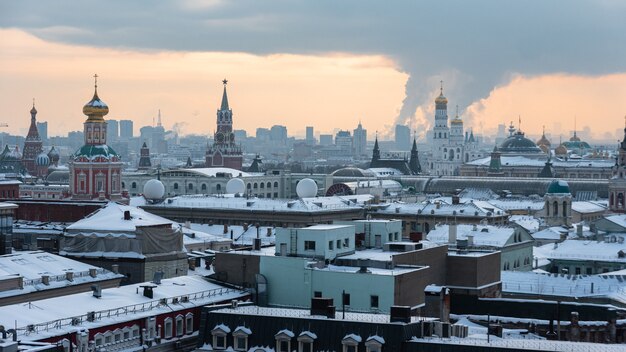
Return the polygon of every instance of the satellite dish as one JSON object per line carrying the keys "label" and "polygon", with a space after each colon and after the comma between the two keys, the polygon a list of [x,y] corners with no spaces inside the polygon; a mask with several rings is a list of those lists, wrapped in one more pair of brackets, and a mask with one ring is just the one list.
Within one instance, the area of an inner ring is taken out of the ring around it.
{"label": "satellite dish", "polygon": [[238,178],[232,178],[227,182],[226,187],[226,193],[229,194],[241,194],[245,192],[245,185],[244,181]]}
{"label": "satellite dish", "polygon": [[306,178],[299,181],[296,187],[296,192],[299,198],[311,198],[316,196],[318,191],[318,187],[316,182],[310,178]]}
{"label": "satellite dish", "polygon": [[163,199],[165,192],[165,188],[162,182],[156,179],[152,179],[147,181],[143,189],[143,194],[146,199]]}

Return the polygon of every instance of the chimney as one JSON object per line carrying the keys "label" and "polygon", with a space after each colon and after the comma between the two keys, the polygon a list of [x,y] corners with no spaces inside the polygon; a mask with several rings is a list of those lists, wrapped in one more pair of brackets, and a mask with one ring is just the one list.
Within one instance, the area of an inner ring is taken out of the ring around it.
{"label": "chimney", "polygon": [[397,322],[410,323],[411,319],[411,308],[408,306],[395,306],[395,305],[390,307],[390,322],[392,323]]}
{"label": "chimney", "polygon": [[119,265],[117,264],[113,264],[111,267],[111,271],[116,274],[119,274]]}
{"label": "chimney", "polygon": [[131,214],[129,210],[125,210],[124,213],[124,220],[131,220]]}
{"label": "chimney", "polygon": [[450,224],[449,227],[449,238],[448,243],[452,245],[455,244],[456,244],[457,236],[457,224]]}
{"label": "chimney", "polygon": [[66,275],[66,280],[72,282],[74,278],[74,273],[70,271],[67,271],[65,277]]}
{"label": "chimney", "polygon": [[48,285],[50,284],[50,276],[48,275],[42,275],[42,283],[47,286]]}
{"label": "chimney", "polygon": [[102,291],[100,285],[94,284],[95,285],[91,285],[91,289],[93,293],[93,297],[97,298],[101,298],[102,294]]}
{"label": "chimney", "polygon": [[253,249],[258,251],[259,250],[261,249],[261,240],[260,238],[257,238],[253,239]]}
{"label": "chimney", "polygon": [[89,276],[93,277],[91,278],[96,278],[97,276],[97,269],[95,268],[90,268],[89,271]]}

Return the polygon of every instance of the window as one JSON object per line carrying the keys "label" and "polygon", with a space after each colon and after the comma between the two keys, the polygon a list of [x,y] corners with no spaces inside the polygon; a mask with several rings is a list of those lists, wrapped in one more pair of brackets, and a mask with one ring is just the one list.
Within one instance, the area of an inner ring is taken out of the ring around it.
{"label": "window", "polygon": [[316,248],[315,243],[315,241],[304,241],[304,249],[307,250],[313,250],[313,252]]}
{"label": "window", "polygon": [[187,334],[191,334],[193,331],[193,313],[188,313],[185,318],[185,324],[186,332]]}
{"label": "window", "polygon": [[332,251],[334,248],[334,243],[332,240],[328,242],[328,249]]}
{"label": "window", "polygon": [[251,330],[243,326],[240,326],[235,329],[233,333],[234,343],[234,349],[237,351],[247,351],[248,349],[248,338],[251,333]]}
{"label": "window", "polygon": [[184,329],[183,324],[183,317],[182,315],[178,315],[176,318],[176,336],[180,337],[181,335],[182,337]]}
{"label": "window", "polygon": [[370,307],[373,308],[378,308],[379,306],[379,296],[377,295],[371,295],[370,298]]}
{"label": "window", "polygon": [[171,338],[173,335],[173,322],[171,318],[166,318],[164,322],[164,337],[167,338]]}

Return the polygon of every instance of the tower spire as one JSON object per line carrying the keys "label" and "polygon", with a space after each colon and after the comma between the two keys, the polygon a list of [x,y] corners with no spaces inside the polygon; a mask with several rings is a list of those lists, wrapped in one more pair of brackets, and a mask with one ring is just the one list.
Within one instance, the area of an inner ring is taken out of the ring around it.
{"label": "tower spire", "polygon": [[225,78],[222,82],[224,86],[223,91],[223,95],[221,105],[221,110],[229,110],[229,107],[227,95],[226,86],[228,82],[227,78],[226,80]]}

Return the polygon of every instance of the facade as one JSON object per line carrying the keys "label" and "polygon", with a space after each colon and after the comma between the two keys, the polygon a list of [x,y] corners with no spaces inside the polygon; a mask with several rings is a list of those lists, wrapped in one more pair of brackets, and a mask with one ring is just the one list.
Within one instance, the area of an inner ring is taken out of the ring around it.
{"label": "facade", "polygon": [[363,128],[360,121],[357,128],[353,130],[353,142],[354,156],[357,158],[362,158],[366,156],[367,142],[367,130]]}
{"label": "facade", "polygon": [[31,119],[29,130],[24,143],[22,158],[22,162],[26,170],[32,175],[39,176],[39,177],[43,176],[41,170],[38,170],[36,163],[38,156],[43,153],[42,140],[38,131],[36,117],[37,111],[33,101],[33,106],[30,111]]}
{"label": "facade", "polygon": [[119,121],[119,135],[120,139],[127,140],[131,139],[134,135],[134,131],[133,122],[132,120],[123,120]]}
{"label": "facade", "polygon": [[227,80],[223,80],[224,87],[221,105],[217,112],[217,128],[214,134],[214,142],[206,151],[205,161],[206,167],[224,167],[238,170],[242,170],[243,159],[241,145],[236,143],[233,128],[232,111],[229,106],[226,89]]}
{"label": "facade", "polygon": [[464,131],[464,126],[463,121],[457,114],[448,127],[447,99],[443,94],[443,85],[440,90],[440,94],[435,100],[435,124],[430,134],[432,135],[432,146],[430,159],[428,161],[428,169],[431,175],[460,175],[460,166],[464,163],[480,158],[484,155],[478,148],[478,144],[474,136],[473,131],[469,134]]}
{"label": "facade", "polygon": [[141,148],[140,153],[140,158],[138,164],[138,170],[148,170],[152,168],[152,166],[150,158],[150,150],[146,144],[145,142],[144,142]]}
{"label": "facade", "polygon": [[173,222],[131,206],[124,206],[110,201],[106,206],[87,217],[67,227],[61,239],[59,253],[64,256],[75,258],[80,261],[119,272],[125,275],[124,284],[143,282],[152,279],[158,271],[165,278],[177,277],[187,274],[188,268],[187,256],[183,244],[183,232],[178,226],[173,227]]}
{"label": "facade", "polygon": [[84,145],[69,158],[70,178],[70,191],[73,199],[80,200],[103,199],[122,200],[121,169],[123,164],[120,157],[107,143],[107,125],[104,117],[109,111],[108,106],[97,96],[97,80],[93,98],[83,108],[83,113],[88,117],[84,124]]}
{"label": "facade", "polygon": [[626,203],[625,199],[626,193],[626,127],[624,130],[624,138],[619,147],[618,156],[612,171],[612,175],[609,180],[609,211],[617,213],[622,213],[626,212]]}

